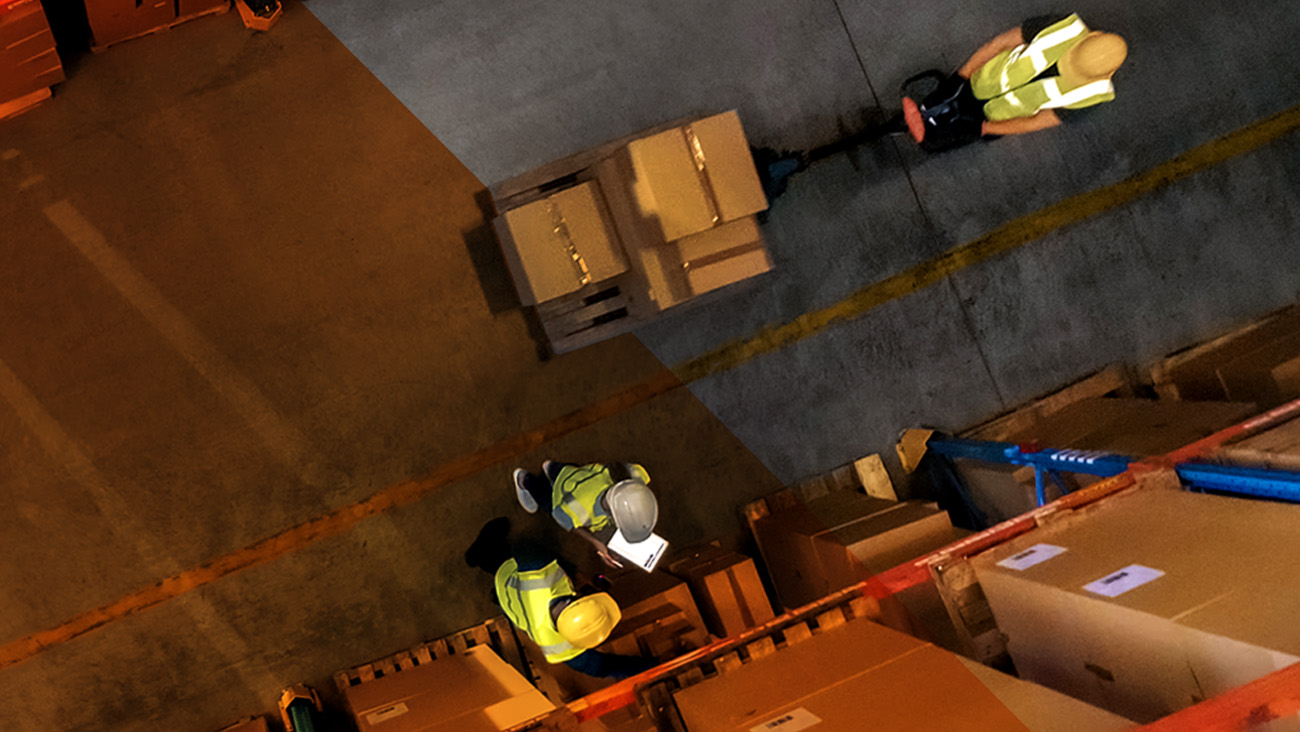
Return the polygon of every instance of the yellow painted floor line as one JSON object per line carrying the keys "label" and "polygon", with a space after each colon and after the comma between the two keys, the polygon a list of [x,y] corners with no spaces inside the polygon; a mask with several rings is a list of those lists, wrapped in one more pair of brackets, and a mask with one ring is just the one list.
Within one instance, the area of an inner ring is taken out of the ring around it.
{"label": "yellow painted floor line", "polygon": [[366,519],[402,507],[498,464],[524,455],[536,448],[628,410],[683,386],[666,368],[654,376],[606,398],[544,424],[438,466],[430,474],[385,488],[364,499],[307,521],[204,564],[168,577],[108,604],[80,614],[55,627],[0,645],[0,669],[16,665],[42,652],[245,569],[266,565],[278,558],[328,538],[344,534]]}
{"label": "yellow painted floor line", "polygon": [[1017,248],[1063,228],[1124,205],[1140,197],[1235,156],[1250,152],[1300,127],[1300,106],[1296,106],[1203,144],[1156,167],[1109,186],[1076,195],[1002,225],[976,239],[879,282],[864,287],[831,306],[802,315],[789,322],[767,326],[752,336],[732,341],[672,368],[685,384],[716,374],[820,333],[839,322],[855,319],[883,304],[910,295],[961,270]]}

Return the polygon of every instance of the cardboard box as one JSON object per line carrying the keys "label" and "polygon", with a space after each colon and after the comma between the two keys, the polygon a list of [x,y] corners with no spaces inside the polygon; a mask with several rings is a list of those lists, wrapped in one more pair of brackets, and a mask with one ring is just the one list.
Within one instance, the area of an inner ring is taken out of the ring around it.
{"label": "cardboard box", "polygon": [[693,552],[687,557],[673,561],[666,568],[668,573],[686,581],[706,626],[713,635],[720,637],[730,637],[771,620],[775,615],[752,559],[743,555],[709,546]]}
{"label": "cardboard box", "polygon": [[[1042,689],[980,672],[978,677],[965,662],[953,654],[865,620],[856,620],[677,692],[674,698],[689,732],[750,732],[754,730],[811,729],[822,732],[941,730],[949,732],[1032,730],[1116,730],[1131,727],[1130,723]],[[1020,709],[1033,708],[1036,727],[1027,727],[998,695],[1008,695]]]}
{"label": "cardboard box", "polygon": [[169,24],[176,19],[174,0],[141,0],[85,0],[85,6],[95,45],[102,46],[132,37]]}
{"label": "cardboard box", "polygon": [[693,295],[699,295],[769,271],[772,264],[756,219],[750,216],[681,239],[674,243],[688,287]]}
{"label": "cardboard box", "polygon": [[527,305],[548,301],[576,291],[586,284],[600,282],[627,271],[628,264],[621,242],[612,226],[602,192],[595,182],[587,182],[555,193],[544,199],[507,211],[494,222],[506,258],[522,302]]}
{"label": "cardboard box", "polygon": [[932,504],[887,501],[851,491],[838,491],[801,505],[789,511],[774,513],[755,522],[756,537],[781,602],[787,608],[798,607],[959,539],[964,534],[952,526],[947,514]]}
{"label": "cardboard box", "polygon": [[[1152,721],[1300,659],[1300,585],[1294,572],[1300,553],[1300,507],[1153,489],[1112,498],[1067,521],[1048,525],[971,560],[1020,675],[1140,722]],[[1284,719],[1269,730],[1300,730],[1300,722]],[[1045,561],[1020,565],[1030,548]]]}
{"label": "cardboard box", "polygon": [[55,43],[40,2],[31,0],[13,7],[11,11],[0,16],[0,102],[8,101],[51,86],[65,79],[63,67],[55,49]]}
{"label": "cardboard box", "polygon": [[764,210],[767,204],[738,115],[730,111],[631,142],[626,149],[633,185],[635,207],[642,216],[655,219],[661,242],[670,242]]}
{"label": "cardboard box", "polygon": [[555,707],[513,668],[486,646],[477,646],[467,651],[345,689],[345,699],[354,716],[360,732],[497,732],[548,713]]}

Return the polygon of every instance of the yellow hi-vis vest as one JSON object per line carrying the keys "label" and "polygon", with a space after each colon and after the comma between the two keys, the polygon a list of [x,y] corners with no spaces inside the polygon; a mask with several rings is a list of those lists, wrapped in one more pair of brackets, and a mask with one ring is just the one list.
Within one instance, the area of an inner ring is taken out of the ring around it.
{"label": "yellow hi-vis vest", "polygon": [[[595,463],[581,466],[566,466],[562,468],[553,485],[552,500],[552,516],[566,531],[581,527],[597,533],[612,525],[612,519],[604,508],[600,500],[604,493],[616,483],[607,467],[601,464]],[[626,464],[632,477],[648,484],[650,479],[648,473],[642,466],[630,463]]]}
{"label": "yellow hi-vis vest", "polygon": [[570,579],[555,560],[539,570],[519,571],[516,560],[512,558],[501,565],[495,574],[495,588],[498,600],[503,610],[512,623],[530,637],[542,650],[548,663],[561,663],[584,653],[585,649],[574,647],[561,636],[551,615],[550,606],[555,599],[575,595]]}
{"label": "yellow hi-vis vest", "polygon": [[1109,79],[1090,82],[1074,88],[1062,88],[1060,77],[1035,78],[1060,60],[1068,51],[1091,32],[1078,16],[1074,14],[1042,30],[1030,42],[1002,52],[984,64],[971,78],[971,89],[976,99],[987,100],[983,109],[986,119],[996,121],[1032,116],[1042,109],[1063,108],[1078,109],[1114,99],[1114,87]]}

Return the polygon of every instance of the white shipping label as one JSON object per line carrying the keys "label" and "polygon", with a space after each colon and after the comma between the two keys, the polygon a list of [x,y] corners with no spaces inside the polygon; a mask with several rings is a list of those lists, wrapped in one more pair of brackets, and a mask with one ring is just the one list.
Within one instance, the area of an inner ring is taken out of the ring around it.
{"label": "white shipping label", "polygon": [[1040,543],[1024,550],[997,563],[998,566],[1017,571],[1021,571],[1057,556],[1067,551],[1064,547]]}
{"label": "white shipping label", "polygon": [[1084,590],[1096,594],[1113,598],[1137,587],[1150,582],[1164,575],[1163,571],[1141,565],[1133,564],[1084,586]]}
{"label": "white shipping label", "polygon": [[406,703],[399,703],[389,706],[366,715],[366,720],[372,727],[381,723],[406,714],[409,710]]}
{"label": "white shipping label", "polygon": [[619,530],[610,539],[608,548],[632,562],[645,571],[649,572],[653,570],[669,544],[661,537],[652,533],[646,540],[634,544],[627,542]]}
{"label": "white shipping label", "polygon": [[820,719],[804,708],[798,708],[761,724],[751,727],[749,732],[797,732],[808,729],[821,723]]}

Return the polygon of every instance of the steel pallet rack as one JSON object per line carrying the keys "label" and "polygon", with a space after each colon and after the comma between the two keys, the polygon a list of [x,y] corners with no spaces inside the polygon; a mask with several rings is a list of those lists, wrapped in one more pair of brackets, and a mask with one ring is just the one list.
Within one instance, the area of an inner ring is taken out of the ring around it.
{"label": "steel pallet rack", "polygon": [[[1209,465],[1200,461],[1222,446],[1300,416],[1300,400],[1295,400],[1162,456],[1139,460],[1105,453],[1082,454],[1078,451],[1030,450],[1003,443],[943,439],[929,442],[928,448],[952,455],[1034,466],[1041,482],[1053,470],[1107,476],[1102,480],[1028,512],[790,612],[735,637],[723,639],[629,679],[572,702],[545,717],[515,727],[511,732],[551,731],[570,732],[588,721],[637,704],[648,713],[660,730],[683,730],[671,701],[672,692],[779,649],[794,634],[811,633],[871,611],[878,602],[923,583],[936,582],[944,595],[946,575],[973,556],[1032,530],[1050,516],[1093,504],[1121,491],[1156,481],[1179,481],[1189,488],[1300,500],[1300,474]],[[1269,721],[1300,713],[1300,664],[1295,664],[1141,727],[1136,732],[1225,732],[1254,728]]]}

